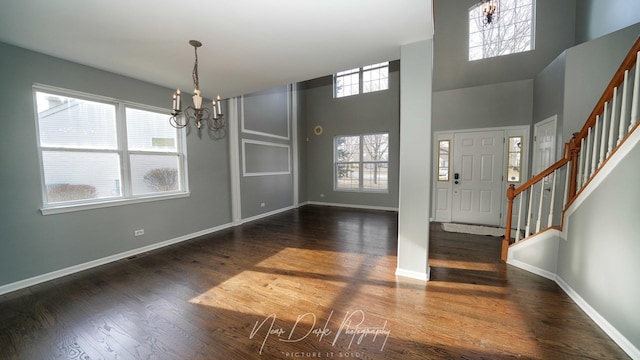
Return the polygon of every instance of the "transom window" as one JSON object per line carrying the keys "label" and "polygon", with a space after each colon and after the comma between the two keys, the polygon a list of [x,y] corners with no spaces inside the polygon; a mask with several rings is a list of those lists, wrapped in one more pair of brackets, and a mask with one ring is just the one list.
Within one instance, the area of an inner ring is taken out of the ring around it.
{"label": "transom window", "polygon": [[184,147],[184,141],[175,128],[171,127],[165,111],[85,94],[46,88],[35,88],[39,147],[43,185],[43,214],[46,209],[113,202],[117,200],[138,199],[170,194],[186,193]]}
{"label": "transom window", "polygon": [[388,89],[388,75],[389,61],[339,72],[334,75],[334,93],[336,98],[384,90]]}
{"label": "transom window", "polygon": [[497,4],[496,12],[491,22],[487,24],[483,10],[486,4],[480,3],[469,8],[469,57],[470,61],[529,51],[534,49],[534,28],[535,0],[499,0]]}
{"label": "transom window", "polygon": [[335,160],[334,175],[334,189],[339,190],[368,191],[388,191],[389,137],[388,133],[382,133],[380,134],[373,134],[349,136],[338,136],[334,138],[334,156]]}

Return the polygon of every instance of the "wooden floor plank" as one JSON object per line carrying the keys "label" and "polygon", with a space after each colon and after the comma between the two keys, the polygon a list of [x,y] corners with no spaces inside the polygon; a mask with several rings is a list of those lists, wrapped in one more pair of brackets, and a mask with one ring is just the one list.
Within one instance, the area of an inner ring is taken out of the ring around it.
{"label": "wooden floor plank", "polygon": [[500,238],[443,232],[439,224],[431,224],[429,257],[432,279],[428,283],[394,276],[397,263],[397,213],[315,206],[307,206],[297,209],[42,284],[0,296],[0,359],[254,359],[336,358],[389,359],[495,359],[506,358],[551,359],[577,358],[624,359],[628,356],[570,300],[555,283],[500,262]]}

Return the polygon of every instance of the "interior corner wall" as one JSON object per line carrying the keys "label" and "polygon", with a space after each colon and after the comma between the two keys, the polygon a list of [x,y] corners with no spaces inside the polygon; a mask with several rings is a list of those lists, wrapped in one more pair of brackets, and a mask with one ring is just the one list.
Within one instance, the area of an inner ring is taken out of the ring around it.
{"label": "interior corner wall", "polygon": [[564,89],[564,105],[562,119],[562,132],[565,136],[565,143],[568,135],[581,130],[591,112],[626,55],[640,33],[640,23],[570,48],[566,50]]}
{"label": "interior corner wall", "polygon": [[589,41],[640,22],[640,1],[636,0],[578,0],[576,3],[576,44]]}
{"label": "interior corner wall", "polygon": [[557,114],[556,123],[556,160],[562,156],[564,149],[564,143],[570,139],[571,134],[563,134],[564,93],[564,89],[566,56],[566,52],[563,52],[542,71],[538,74],[534,80],[533,111],[533,125]]}
{"label": "interior corner wall", "polygon": [[[306,111],[304,115],[306,126],[305,132],[300,142],[301,151],[306,153],[307,199],[311,202],[369,207],[398,208],[398,174],[400,138],[399,134],[400,80],[399,61],[392,61],[390,65],[389,78],[389,86],[387,90],[339,98],[334,98],[333,85],[333,76],[328,76],[304,82],[304,102]],[[389,132],[389,164],[388,193],[370,192],[338,191],[334,190],[334,137],[342,135],[376,134],[374,133]],[[313,130],[318,125],[323,127],[323,133],[317,136]]]}
{"label": "interior corner wall", "polygon": [[[173,90],[74,63],[9,45],[0,43],[0,104],[4,112],[3,130],[0,134],[0,162],[2,166],[0,177],[0,286],[9,284],[174,239],[205,231],[229,223],[231,219],[229,158],[228,139],[215,140],[193,129],[187,130],[187,150],[190,197],[163,200],[42,216],[39,210],[42,206],[42,189],[40,181],[40,166],[37,148],[36,117],[32,89],[34,83],[42,84],[164,108],[169,112],[170,98]],[[144,236],[134,237],[134,229],[145,229]]]}
{"label": "interior corner wall", "polygon": [[444,131],[525,125],[531,125],[533,102],[533,80],[523,80],[504,83],[434,92],[433,97],[432,131]]}

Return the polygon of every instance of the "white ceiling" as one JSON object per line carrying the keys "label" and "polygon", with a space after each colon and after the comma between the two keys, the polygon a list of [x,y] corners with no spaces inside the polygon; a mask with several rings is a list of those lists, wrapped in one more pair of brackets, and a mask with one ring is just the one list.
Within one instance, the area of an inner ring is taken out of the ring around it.
{"label": "white ceiling", "polygon": [[400,46],[432,37],[433,29],[431,0],[184,0],[178,1],[150,0],[0,0],[0,41],[90,66],[172,88],[179,87],[190,93],[193,88],[191,76],[195,54],[188,41],[194,38],[204,44],[198,51],[201,90],[209,99],[218,93],[224,98],[318,77],[355,67],[400,58]]}

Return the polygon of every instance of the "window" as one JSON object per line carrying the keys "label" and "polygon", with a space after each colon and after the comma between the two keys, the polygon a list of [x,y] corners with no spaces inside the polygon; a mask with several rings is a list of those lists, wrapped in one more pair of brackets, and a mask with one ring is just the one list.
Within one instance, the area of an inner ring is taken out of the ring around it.
{"label": "window", "polygon": [[478,4],[469,9],[469,57],[470,61],[529,51],[534,48],[534,16],[535,0],[499,0],[496,19],[489,24],[484,24],[483,4]]}
{"label": "window", "polygon": [[335,190],[341,190],[368,191],[387,191],[388,187],[388,151],[389,137],[387,132],[380,134],[374,134],[350,136],[338,136],[334,138],[335,160]]}
{"label": "window", "polygon": [[37,87],[35,91],[39,145],[43,184],[43,210],[65,206],[94,204],[169,194],[186,193],[184,166],[183,140],[169,123],[167,115],[159,109],[151,109],[100,97],[61,90]]}
{"label": "window", "polygon": [[508,182],[516,183],[521,181],[521,170],[522,148],[522,136],[508,137],[508,151],[507,178]]}
{"label": "window", "polygon": [[334,92],[336,98],[389,89],[388,88],[388,74],[389,62],[384,62],[359,68],[352,69],[336,73],[334,76]]}
{"label": "window", "polygon": [[438,181],[449,181],[449,154],[450,140],[440,140],[438,150],[439,155],[438,158]]}

